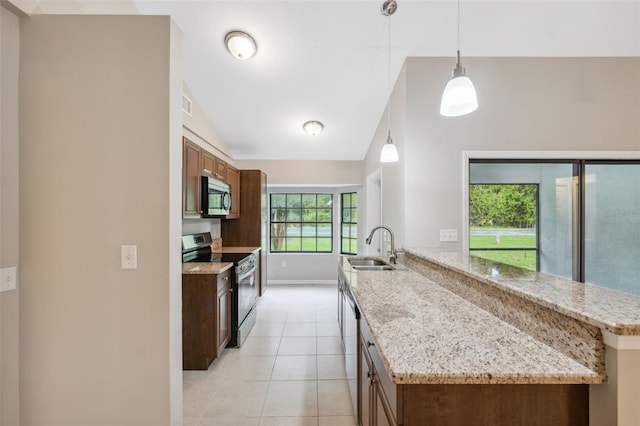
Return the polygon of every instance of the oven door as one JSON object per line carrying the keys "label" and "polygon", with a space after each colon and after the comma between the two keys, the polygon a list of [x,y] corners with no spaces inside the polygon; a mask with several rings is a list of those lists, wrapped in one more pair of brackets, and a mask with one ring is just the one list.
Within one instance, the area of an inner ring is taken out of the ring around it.
{"label": "oven door", "polygon": [[238,291],[238,325],[240,326],[250,312],[255,306],[258,295],[258,289],[256,283],[256,270],[255,265],[252,264],[252,266],[244,271],[240,271],[238,265],[236,268],[236,275]]}

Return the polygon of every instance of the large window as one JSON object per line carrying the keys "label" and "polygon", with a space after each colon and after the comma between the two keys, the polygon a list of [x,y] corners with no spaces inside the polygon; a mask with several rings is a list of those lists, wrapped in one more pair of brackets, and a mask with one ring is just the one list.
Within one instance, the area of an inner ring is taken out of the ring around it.
{"label": "large window", "polygon": [[294,252],[329,253],[333,252],[332,241],[333,231],[332,226],[333,208],[333,194],[325,193],[271,193],[270,198],[270,244],[271,252]]}
{"label": "large window", "polygon": [[469,247],[472,255],[531,270],[536,271],[538,267],[538,256],[536,224],[537,220],[538,184],[472,184],[469,188],[469,214],[470,226]]}
{"label": "large window", "polygon": [[357,193],[352,192],[341,194],[341,207],[342,211],[341,220],[341,254],[357,254]]}

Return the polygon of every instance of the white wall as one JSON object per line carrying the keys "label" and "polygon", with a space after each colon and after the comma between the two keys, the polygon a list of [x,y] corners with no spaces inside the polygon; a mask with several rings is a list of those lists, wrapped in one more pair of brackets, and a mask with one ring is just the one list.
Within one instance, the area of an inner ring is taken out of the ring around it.
{"label": "white wall", "polygon": [[[404,175],[400,182],[394,181],[390,188],[383,180],[383,198],[399,197],[396,192],[404,191],[404,203],[385,213],[384,221],[397,228],[404,222],[404,232],[397,232],[399,245],[461,249],[461,243],[439,243],[439,229],[462,228],[462,152],[470,150],[565,150],[595,151],[600,150],[640,150],[639,126],[640,108],[640,67],[638,58],[464,58],[464,64],[477,89],[480,106],[476,112],[463,117],[447,118],[439,115],[439,104],[442,91],[451,73],[453,62],[452,58],[408,58],[405,64],[406,86],[396,84],[392,99],[406,95],[404,120],[399,123],[393,121],[391,130],[405,126],[403,146],[399,144],[401,165],[390,166],[404,168]],[[383,134],[379,130],[367,156],[366,173],[379,166],[371,160],[379,153]]]}
{"label": "white wall", "polygon": [[[19,37],[19,20],[17,16],[0,6],[0,180],[0,268],[17,267],[19,262],[19,191],[18,94]],[[19,414],[19,299],[20,285],[17,289],[0,293],[0,425],[20,425]]]}
{"label": "white wall", "polygon": [[[21,22],[20,129],[20,277],[20,396],[22,425],[179,425],[182,421],[181,345],[180,217],[181,161],[181,36],[168,17],[58,16],[35,16]],[[126,243],[138,246],[138,269],[121,270],[120,247]]]}
{"label": "white wall", "polygon": [[358,185],[364,183],[364,164],[358,161],[290,160],[237,160],[238,169],[257,169],[263,171],[268,175],[268,185]]}

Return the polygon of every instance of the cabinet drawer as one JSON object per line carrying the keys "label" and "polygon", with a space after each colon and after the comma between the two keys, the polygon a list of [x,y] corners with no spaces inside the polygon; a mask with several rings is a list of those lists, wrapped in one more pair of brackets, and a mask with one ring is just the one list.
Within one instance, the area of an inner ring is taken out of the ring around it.
{"label": "cabinet drawer", "polygon": [[394,418],[396,424],[403,414],[398,412],[402,410],[402,392],[401,387],[395,384],[391,379],[378,350],[372,334],[365,320],[362,317],[359,322],[362,340],[370,356],[377,374],[378,382],[381,388],[383,398]]}

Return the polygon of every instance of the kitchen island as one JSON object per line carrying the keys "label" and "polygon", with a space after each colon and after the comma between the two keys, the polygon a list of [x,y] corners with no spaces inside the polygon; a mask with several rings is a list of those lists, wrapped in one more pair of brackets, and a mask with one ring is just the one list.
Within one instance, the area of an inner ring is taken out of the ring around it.
{"label": "kitchen island", "polygon": [[[589,386],[606,382],[603,345],[598,320],[583,321],[554,308],[553,302],[545,306],[528,300],[513,302],[502,294],[483,293],[469,281],[487,280],[484,274],[453,276],[461,272],[459,264],[450,267],[437,255],[408,250],[405,263],[389,271],[354,270],[344,256],[340,260],[341,273],[355,299],[361,316],[359,331],[359,410],[363,424],[470,424],[589,425]],[[608,325],[614,330],[631,332],[635,329],[633,321]],[[495,296],[501,308],[494,313],[490,307],[476,305],[476,299],[485,304]],[[548,332],[551,336],[546,341],[539,337]],[[519,298],[523,297],[512,289],[511,296]]]}

